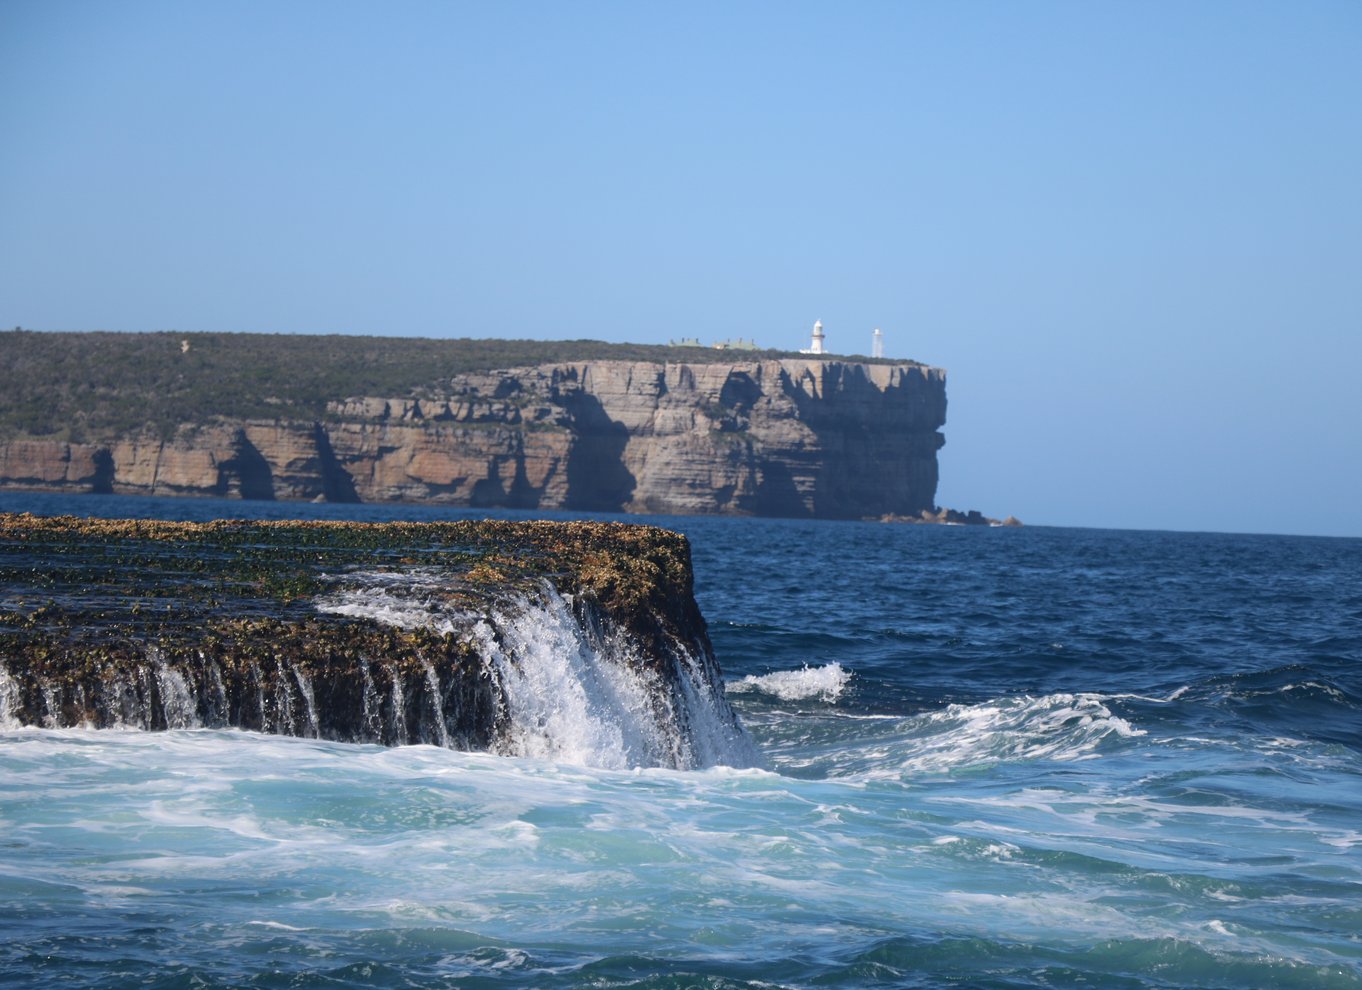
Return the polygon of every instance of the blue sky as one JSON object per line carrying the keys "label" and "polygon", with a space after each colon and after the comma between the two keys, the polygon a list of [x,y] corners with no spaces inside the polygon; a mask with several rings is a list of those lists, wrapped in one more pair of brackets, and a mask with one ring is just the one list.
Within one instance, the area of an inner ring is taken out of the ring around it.
{"label": "blue sky", "polygon": [[887,353],[948,368],[950,408],[939,502],[1046,524],[1362,535],[1362,3],[1191,3],[173,3],[4,0],[0,15],[0,325],[50,330],[208,330],[638,340],[743,336],[777,348],[803,347],[810,324],[821,318],[834,351],[867,352],[873,326],[884,328]]}

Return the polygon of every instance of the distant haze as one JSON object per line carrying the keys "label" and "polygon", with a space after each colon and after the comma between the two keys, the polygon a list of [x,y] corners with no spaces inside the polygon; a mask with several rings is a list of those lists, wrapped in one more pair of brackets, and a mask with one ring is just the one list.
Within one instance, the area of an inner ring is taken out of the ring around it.
{"label": "distant haze", "polygon": [[829,352],[869,354],[879,326],[887,354],[948,368],[949,407],[939,503],[1058,525],[1362,535],[1362,57],[1362,5],[1355,2],[1146,4],[712,3],[177,3],[8,0],[0,6],[0,326],[48,330],[198,330],[639,341],[744,338],[775,349],[805,348],[814,319],[823,320]]}

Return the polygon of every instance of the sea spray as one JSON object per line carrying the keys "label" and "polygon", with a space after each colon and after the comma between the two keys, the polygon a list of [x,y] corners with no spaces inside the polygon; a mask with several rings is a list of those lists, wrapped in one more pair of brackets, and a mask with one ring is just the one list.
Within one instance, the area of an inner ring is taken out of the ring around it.
{"label": "sea spray", "polygon": [[[659,766],[686,769],[719,765],[756,766],[761,758],[729,705],[703,645],[664,644],[664,655],[646,663],[632,641],[586,604],[576,609],[547,582],[535,595],[518,595],[473,622],[467,635],[499,694],[500,717],[493,748],[496,752],[571,764],[615,768]],[[423,629],[442,634],[469,627],[469,613],[449,600],[448,589],[457,585],[458,577],[430,567],[399,571],[357,570],[327,577],[334,589],[315,603],[320,612],[370,620],[407,631]],[[416,713],[420,736],[446,747],[451,745],[439,673],[427,660],[420,663],[421,710]],[[408,688],[399,669],[391,670],[389,741],[404,745],[410,738],[407,723]]]}
{"label": "sea spray", "polygon": [[[422,666],[426,687],[426,693],[430,708],[429,717],[437,744],[444,748],[450,748],[451,740],[446,721],[439,677],[433,665],[427,660],[422,660]],[[430,735],[428,731],[423,735]]]}
{"label": "sea spray", "polygon": [[108,726],[112,728],[122,728],[127,726],[129,718],[128,696],[132,689],[122,677],[112,676],[101,682],[98,691],[100,708],[104,713]]}
{"label": "sea spray", "polygon": [[169,666],[157,654],[153,653],[156,680],[165,726],[170,729],[199,727],[203,724],[198,713],[198,703],[193,687],[185,674]]}
{"label": "sea spray", "polygon": [[798,670],[778,671],[763,675],[748,675],[730,686],[730,691],[739,692],[756,691],[787,701],[815,699],[822,702],[833,703],[839,699],[851,680],[851,672],[843,668],[841,664],[834,662],[820,667],[813,668],[806,665]]}
{"label": "sea spray", "polygon": [[368,742],[377,741],[382,738],[382,730],[381,711],[382,703],[373,679],[369,660],[362,660],[360,664],[363,684],[362,692],[361,741]]}
{"label": "sea spray", "polygon": [[396,745],[406,745],[409,741],[407,725],[406,700],[401,670],[393,669],[391,673],[391,687],[389,699],[389,729],[392,743]]}
{"label": "sea spray", "polygon": [[19,704],[19,690],[17,682],[13,679],[6,668],[0,664],[0,731],[7,731],[19,728],[20,722],[16,715]]}
{"label": "sea spray", "polygon": [[214,727],[221,727],[228,723],[230,708],[220,666],[216,661],[208,661],[200,655],[201,659],[205,659],[208,671],[208,695],[205,702],[205,724]]}
{"label": "sea spray", "polygon": [[[994,765],[1032,763],[1037,761],[1068,762],[1090,760],[1146,733],[1110,710],[1103,696],[1091,694],[1060,694],[1037,697],[1024,696],[1004,697],[973,705],[955,704],[903,718],[832,712],[825,717],[829,741],[850,735],[868,742],[854,757],[843,749],[833,762],[814,761],[805,765],[829,776],[865,779],[916,779],[922,775],[974,771]],[[808,737],[798,742],[808,752]],[[833,741],[829,747],[835,751],[841,748]]]}
{"label": "sea spray", "polygon": [[298,688],[300,696],[303,702],[306,721],[303,731],[294,733],[317,739],[320,735],[318,714],[313,687],[308,675],[295,664],[291,664],[291,671]]}
{"label": "sea spray", "polygon": [[294,700],[283,661],[277,661],[275,670],[273,702],[274,714],[271,730],[278,734],[295,734]]}
{"label": "sea spray", "polygon": [[[756,749],[728,711],[720,710],[721,696],[712,691],[692,657],[674,662],[675,692],[660,674],[630,655],[631,646],[620,636],[593,634],[580,623],[566,601],[547,585],[539,602],[525,601],[476,625],[473,634],[495,672],[503,694],[507,725],[496,747],[501,753],[562,763],[618,769],[655,766],[689,769],[711,765],[752,766],[759,762]],[[722,723],[728,731],[715,731]]]}
{"label": "sea spray", "polygon": [[264,685],[264,678],[258,663],[252,661],[249,666],[250,679],[254,689],[254,697],[259,729],[264,732],[270,732],[270,727]]}
{"label": "sea spray", "polygon": [[670,655],[676,670],[676,680],[682,701],[678,712],[688,725],[692,749],[699,766],[762,767],[765,761],[726,696],[715,665],[705,662],[706,653],[703,644],[697,643],[689,650],[677,650]]}
{"label": "sea spray", "polygon": [[43,724],[44,728],[57,728],[61,723],[61,713],[62,695],[61,686],[45,680],[41,685],[41,691],[44,705]]}

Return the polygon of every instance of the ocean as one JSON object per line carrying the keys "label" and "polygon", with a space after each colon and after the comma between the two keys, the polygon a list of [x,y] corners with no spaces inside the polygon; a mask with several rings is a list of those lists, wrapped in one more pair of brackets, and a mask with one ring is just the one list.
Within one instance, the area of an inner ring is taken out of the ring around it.
{"label": "ocean", "polygon": [[[625,765],[585,735],[534,756],[499,756],[420,745],[391,748],[194,727],[161,732],[0,727],[0,985],[77,988],[693,988],[933,987],[1024,988],[1362,988],[1362,540],[1030,527],[1017,529],[696,517],[626,517],[683,531],[691,540],[697,589],[729,697],[755,747],[757,766],[675,770]],[[0,493],[0,511],[187,519],[242,518],[447,519],[485,514],[423,508]]]}

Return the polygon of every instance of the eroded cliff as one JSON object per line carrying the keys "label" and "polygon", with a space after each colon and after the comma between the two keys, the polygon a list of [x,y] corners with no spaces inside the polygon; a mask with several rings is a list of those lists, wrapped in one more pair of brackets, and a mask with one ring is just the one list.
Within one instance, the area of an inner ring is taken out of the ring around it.
{"label": "eroded cliff", "polygon": [[912,515],[933,508],[946,407],[944,371],[920,365],[786,358],[722,364],[601,360],[459,374],[403,395],[336,398],[317,419],[231,418],[205,408],[203,420],[166,431],[137,430],[93,443],[24,437],[0,443],[0,486],[123,493],[344,501],[407,501],[481,507],[557,508],[670,513],[729,513],[846,518]]}

